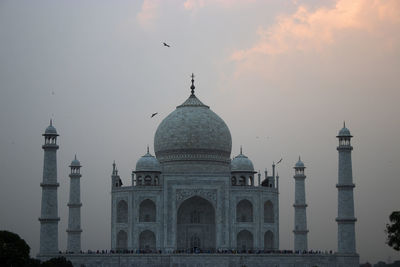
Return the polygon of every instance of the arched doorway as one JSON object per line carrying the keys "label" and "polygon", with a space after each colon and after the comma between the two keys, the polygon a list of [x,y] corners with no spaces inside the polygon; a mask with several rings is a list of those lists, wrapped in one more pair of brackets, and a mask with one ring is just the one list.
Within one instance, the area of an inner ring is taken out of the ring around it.
{"label": "arched doorway", "polygon": [[118,202],[117,207],[117,223],[127,223],[128,221],[128,205],[126,201],[122,200]]}
{"label": "arched doorway", "polygon": [[117,245],[116,247],[118,250],[122,250],[127,249],[127,233],[125,231],[121,230],[120,230],[117,235]]}
{"label": "arched doorway", "polygon": [[139,210],[139,222],[155,222],[156,220],[156,206],[152,200],[148,199],[146,199],[140,203]]}
{"label": "arched doorway", "polygon": [[253,249],[253,237],[252,233],[246,230],[241,230],[237,235],[237,249],[240,250],[249,250]]}
{"label": "arched doorway", "polygon": [[177,213],[177,249],[192,249],[196,248],[201,249],[215,249],[216,245],[215,234],[215,210],[211,203],[203,198],[195,196],[184,201],[180,206]]}
{"label": "arched doorway", "polygon": [[274,237],[272,232],[271,231],[267,231],[266,233],[265,231],[264,238],[264,249],[267,250],[272,250],[274,245]]}
{"label": "arched doorway", "polygon": [[251,202],[245,199],[243,199],[237,204],[236,211],[236,221],[239,222],[253,222],[253,207]]}
{"label": "arched doorway", "polygon": [[268,201],[264,203],[264,223],[273,223],[274,221],[274,213],[273,206],[272,202],[268,200]]}
{"label": "arched doorway", "polygon": [[139,248],[145,250],[150,250],[154,251],[156,248],[156,239],[155,235],[152,231],[148,230],[142,231],[139,237]]}

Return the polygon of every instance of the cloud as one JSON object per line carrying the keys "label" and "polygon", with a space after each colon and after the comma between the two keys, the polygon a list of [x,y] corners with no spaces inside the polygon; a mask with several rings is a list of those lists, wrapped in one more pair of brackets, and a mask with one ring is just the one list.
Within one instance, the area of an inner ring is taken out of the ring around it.
{"label": "cloud", "polygon": [[396,0],[389,0],[385,1],[375,0],[338,0],[335,6],[331,8],[319,8],[311,10],[301,4],[294,14],[286,15],[282,15],[278,16],[274,24],[268,28],[259,27],[256,32],[260,39],[253,46],[248,49],[234,51],[231,56],[231,59],[236,62],[242,62],[247,61],[246,65],[251,64],[252,60],[261,56],[269,56],[280,55],[295,52],[303,52],[314,51],[321,52],[328,47],[340,41],[343,34],[350,31],[357,32],[364,32],[374,36],[382,42],[382,44],[390,47],[393,43],[394,39],[398,39],[398,31],[400,24],[400,1]]}
{"label": "cloud", "polygon": [[158,16],[159,9],[160,5],[160,0],[144,0],[140,11],[137,15],[137,19],[139,24],[144,28],[152,28]]}
{"label": "cloud", "polygon": [[183,3],[184,9],[192,11],[196,11],[207,6],[216,5],[223,8],[228,8],[239,5],[240,4],[244,4],[253,3],[257,1],[255,0],[187,0]]}

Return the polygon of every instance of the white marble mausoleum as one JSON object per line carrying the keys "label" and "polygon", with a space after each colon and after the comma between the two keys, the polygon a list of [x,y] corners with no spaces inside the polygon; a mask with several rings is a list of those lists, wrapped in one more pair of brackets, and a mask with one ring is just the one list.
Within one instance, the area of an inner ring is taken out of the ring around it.
{"label": "white marble mausoleum", "polygon": [[[305,182],[305,164],[299,159],[294,165],[295,201],[294,205],[295,220],[293,230],[295,251],[283,252],[279,245],[279,176],[275,174],[275,163],[269,173],[260,174],[255,171],[251,160],[240,150],[240,154],[231,158],[232,143],[231,134],[228,127],[222,119],[196,97],[194,82],[192,75],[191,93],[188,99],[162,120],[154,135],[154,156],[149,151],[138,160],[132,174],[131,182],[127,185],[123,184],[114,161],[111,178],[111,244],[106,254],[86,254],[81,251],[81,207],[80,194],[81,164],[76,158],[71,162],[69,213],[67,233],[68,237],[67,254],[62,254],[78,266],[169,266],[173,267],[194,266],[255,266],[296,266],[357,267],[359,260],[355,244],[355,226],[351,156],[350,131],[344,126],[338,134],[339,144],[338,185],[338,250],[334,253],[313,254],[308,252]],[[57,131],[51,123],[45,132],[43,181],[42,186],[42,207],[40,220],[40,251],[38,257],[42,259],[58,256],[58,231],[57,188]]]}

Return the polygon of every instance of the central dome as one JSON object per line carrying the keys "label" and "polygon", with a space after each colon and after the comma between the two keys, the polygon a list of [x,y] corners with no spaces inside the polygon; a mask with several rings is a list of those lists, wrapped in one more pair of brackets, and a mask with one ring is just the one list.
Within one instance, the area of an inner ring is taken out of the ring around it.
{"label": "central dome", "polygon": [[199,162],[209,161],[229,164],[232,143],[230,131],[224,121],[207,106],[202,103],[194,94],[194,86],[192,85],[192,93],[188,99],[165,118],[158,127],[154,139],[154,147],[156,156],[160,163],[186,161],[193,161]]}

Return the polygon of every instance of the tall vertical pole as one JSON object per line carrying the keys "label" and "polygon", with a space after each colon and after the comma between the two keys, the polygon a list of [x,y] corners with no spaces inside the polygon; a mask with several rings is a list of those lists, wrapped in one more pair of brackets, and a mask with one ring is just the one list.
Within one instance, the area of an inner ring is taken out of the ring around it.
{"label": "tall vertical pole", "polygon": [[57,160],[56,153],[59,147],[56,142],[58,134],[56,130],[52,125],[52,120],[46,129],[44,134],[45,142],[42,147],[44,151],[43,179],[40,185],[42,189],[41,211],[41,215],[39,219],[40,223],[40,248],[39,253],[40,255],[53,254],[58,254],[58,223],[60,219],[58,216],[58,206],[57,191],[59,184],[57,181]]}
{"label": "tall vertical pole", "polygon": [[81,224],[81,207],[82,205],[80,195],[80,180],[81,176],[80,171],[81,166],[75,155],[75,159],[71,162],[70,169],[71,167],[70,180],[70,187],[69,202],[67,205],[69,209],[69,213],[67,235],[67,248],[68,252],[79,253],[81,250],[81,231],[82,233]]}
{"label": "tall vertical pole", "polygon": [[351,152],[353,148],[350,143],[352,137],[349,130],[344,126],[339,132],[337,137],[339,140],[339,144],[337,148],[339,156],[338,171],[338,183],[336,186],[338,190],[338,216],[336,219],[338,226],[338,253],[352,254],[356,254],[355,231],[355,225],[356,219],[354,215],[354,205],[353,190],[355,186],[353,182]]}
{"label": "tall vertical pole", "polygon": [[294,237],[294,251],[308,251],[308,236],[307,238],[308,233],[307,224],[306,209],[307,207],[305,195],[305,179],[306,177],[304,173],[305,167],[299,156],[299,159],[294,168],[295,169],[295,173],[294,177],[295,181],[295,202],[293,206],[295,212],[294,231],[293,229]]}

